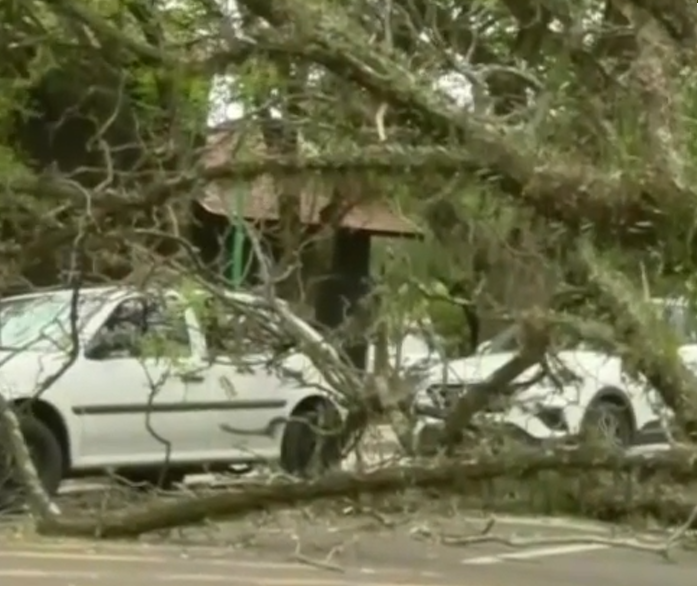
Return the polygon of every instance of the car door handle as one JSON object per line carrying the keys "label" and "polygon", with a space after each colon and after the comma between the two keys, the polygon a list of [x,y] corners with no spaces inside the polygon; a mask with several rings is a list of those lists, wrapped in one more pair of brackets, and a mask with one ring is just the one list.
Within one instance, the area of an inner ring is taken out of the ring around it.
{"label": "car door handle", "polygon": [[187,383],[201,383],[205,380],[203,375],[197,372],[189,371],[191,372],[181,372],[177,374],[181,381]]}

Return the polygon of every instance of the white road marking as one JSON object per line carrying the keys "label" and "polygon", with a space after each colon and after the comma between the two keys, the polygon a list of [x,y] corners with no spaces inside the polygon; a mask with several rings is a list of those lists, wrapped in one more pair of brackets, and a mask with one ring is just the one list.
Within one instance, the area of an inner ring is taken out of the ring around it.
{"label": "white road marking", "polygon": [[208,583],[216,583],[231,582],[234,580],[240,580],[240,577],[235,577],[227,574],[181,573],[162,573],[155,576],[156,580],[159,580],[175,582],[197,582],[203,584]]}
{"label": "white road marking", "polygon": [[176,582],[186,582],[204,585],[210,583],[217,585],[229,583],[255,583],[267,586],[287,586],[291,585],[300,586],[350,586],[352,583],[315,575],[311,576],[307,575],[302,576],[296,575],[281,576],[259,575],[254,576],[237,574],[233,575],[225,574],[183,573],[164,573],[153,576],[157,581]]}
{"label": "white road marking", "polygon": [[[522,527],[529,527],[542,529],[561,530],[600,534],[611,534],[614,526],[594,521],[576,520],[572,518],[562,517],[545,517],[529,516],[501,515],[495,514],[493,516],[496,525],[510,525]],[[491,517],[479,516],[466,516],[459,517],[463,522],[479,525],[483,525],[489,521]]]}
{"label": "white road marking", "polygon": [[23,569],[2,569],[0,572],[0,578],[13,579],[35,579],[46,578],[89,579],[96,580],[102,577],[100,573],[80,571],[78,570],[45,570]]}
{"label": "white road marking", "polygon": [[489,556],[476,557],[462,560],[460,564],[473,565],[489,565],[513,561],[528,560],[581,553],[608,549],[608,547],[600,544],[574,544],[570,545],[528,549],[520,551],[510,552]]}
{"label": "white road marking", "polygon": [[[147,579],[169,582],[194,582],[198,584],[224,584],[234,582],[262,583],[269,585],[287,585],[291,584],[307,586],[324,586],[333,585],[348,586],[352,584],[342,581],[338,582],[329,578],[312,575],[297,575],[279,576],[227,574],[220,574],[196,572],[194,573],[159,573],[154,575],[150,574]],[[114,572],[107,569],[103,572],[88,572],[77,570],[66,570],[52,569],[48,570],[26,569],[1,569],[0,578],[9,580],[18,579],[98,580],[116,576]]]}
{"label": "white road marking", "polygon": [[[268,561],[236,558],[234,554],[229,558],[199,558],[150,555],[146,552],[131,555],[117,552],[121,548],[114,547],[111,552],[80,551],[68,545],[67,549],[59,550],[60,546],[52,547],[38,547],[33,550],[0,550],[0,565],[6,564],[11,560],[39,563],[45,561],[84,562],[84,564],[96,563],[107,564],[112,568],[100,568],[98,572],[79,572],[55,570],[26,570],[22,569],[15,571],[23,574],[11,575],[17,578],[25,578],[59,576],[66,578],[83,578],[94,579],[112,574],[125,567],[135,572],[143,572],[147,570],[149,574],[163,580],[177,580],[188,581],[201,579],[205,583],[213,583],[226,580],[246,581],[273,580],[267,577],[280,574],[284,577],[293,576],[302,584],[309,586],[331,584],[326,582],[313,582],[314,578],[303,578],[308,571],[308,565],[296,562]],[[381,567],[381,569],[363,568],[361,572],[378,576],[382,574],[401,576],[406,569],[398,567]],[[175,574],[162,572],[163,568],[180,564],[195,564],[198,572]],[[279,578],[268,584],[286,585],[289,578]],[[0,570],[0,578],[6,576]],[[255,572],[256,579],[249,578]],[[223,574],[232,571],[235,575]]]}
{"label": "white road marking", "polygon": [[[33,560],[43,560],[101,562],[119,564],[140,564],[153,565],[160,564],[169,565],[179,562],[177,558],[165,556],[158,556],[138,554],[130,555],[115,552],[111,553],[105,552],[101,553],[72,551],[52,551],[47,548],[40,550],[0,550],[0,560],[12,559]],[[213,567],[225,567],[289,572],[301,570],[306,567],[300,563],[284,562],[267,562],[260,560],[244,560],[239,558],[231,557],[231,559],[189,559],[198,564]]]}

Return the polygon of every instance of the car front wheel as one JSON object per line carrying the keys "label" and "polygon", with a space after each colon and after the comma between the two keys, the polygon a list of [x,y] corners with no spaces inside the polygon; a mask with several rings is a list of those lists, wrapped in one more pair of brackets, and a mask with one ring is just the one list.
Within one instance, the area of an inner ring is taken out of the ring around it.
{"label": "car front wheel", "polygon": [[[47,494],[52,497],[57,493],[63,476],[63,453],[59,442],[50,428],[41,421],[32,417],[25,417],[20,419],[21,429],[33,462],[42,485]],[[23,505],[26,499],[26,491],[21,481],[17,467],[12,455],[8,450],[0,448],[0,507],[4,508]]]}
{"label": "car front wheel", "polygon": [[601,399],[589,407],[584,419],[582,430],[582,437],[584,441],[607,446],[618,447],[626,447],[632,444],[633,438],[633,425],[626,407],[614,402]]}
{"label": "car front wheel", "polygon": [[339,430],[339,415],[333,405],[324,399],[313,399],[298,406],[285,426],[281,448],[281,467],[286,473],[301,477],[311,477],[322,473],[337,466],[342,459],[342,439]]}

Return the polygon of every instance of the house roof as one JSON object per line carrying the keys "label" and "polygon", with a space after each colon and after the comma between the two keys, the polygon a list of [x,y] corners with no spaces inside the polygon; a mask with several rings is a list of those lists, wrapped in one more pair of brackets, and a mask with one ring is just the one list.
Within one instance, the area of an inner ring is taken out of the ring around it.
{"label": "house roof", "polygon": [[[349,185],[340,189],[333,188],[325,181],[304,179],[301,184],[300,195],[300,218],[303,223],[311,225],[322,223],[330,205],[336,213],[337,225],[346,228],[369,231],[376,234],[397,235],[420,235],[419,230],[415,223],[399,212],[396,204],[391,204],[384,200],[358,195],[360,188]],[[208,212],[234,218],[241,207],[243,217],[250,221],[276,221],[279,217],[279,189],[273,177],[264,175],[250,183],[217,181],[209,184],[199,202]],[[233,123],[215,128],[209,132],[203,155],[204,166],[216,167],[224,164],[234,152],[239,140],[236,127]],[[265,151],[261,142],[251,142],[245,141],[244,146],[245,154],[260,154]],[[285,179],[284,185],[293,184],[293,179]]]}

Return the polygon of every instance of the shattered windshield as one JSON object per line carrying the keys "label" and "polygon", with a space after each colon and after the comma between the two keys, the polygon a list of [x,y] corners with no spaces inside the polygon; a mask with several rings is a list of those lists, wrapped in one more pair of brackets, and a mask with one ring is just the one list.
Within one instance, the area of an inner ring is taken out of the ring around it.
{"label": "shattered windshield", "polygon": [[[71,327],[71,313],[72,293],[62,293],[11,299],[0,302],[0,350],[12,351],[25,350],[50,351],[64,349],[70,345]],[[80,328],[100,304],[95,300],[87,301],[81,297],[78,307],[78,324]]]}

